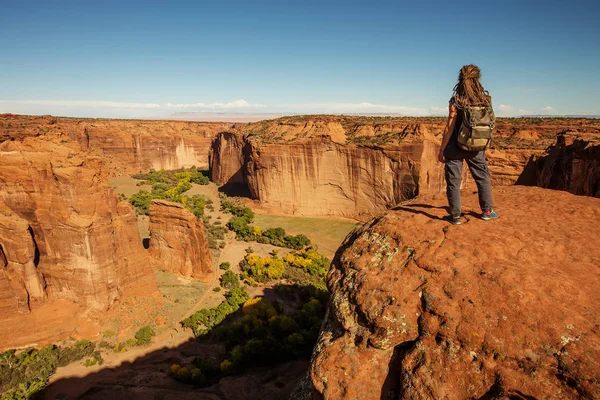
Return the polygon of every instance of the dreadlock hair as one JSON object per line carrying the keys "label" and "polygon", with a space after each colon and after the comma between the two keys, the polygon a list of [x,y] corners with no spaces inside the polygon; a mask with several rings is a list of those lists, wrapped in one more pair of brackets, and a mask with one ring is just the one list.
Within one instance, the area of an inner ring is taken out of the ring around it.
{"label": "dreadlock hair", "polygon": [[470,64],[462,67],[458,77],[458,81],[453,90],[453,103],[459,108],[464,108],[468,106],[491,106],[491,98],[488,93],[480,83],[481,71],[476,65]]}

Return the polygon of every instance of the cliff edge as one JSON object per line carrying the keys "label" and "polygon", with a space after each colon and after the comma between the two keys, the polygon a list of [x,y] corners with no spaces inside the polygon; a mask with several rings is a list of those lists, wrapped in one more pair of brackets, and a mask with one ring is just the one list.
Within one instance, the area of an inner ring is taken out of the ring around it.
{"label": "cliff edge", "polygon": [[487,222],[478,219],[476,195],[463,193],[465,221],[461,226],[451,226],[440,219],[444,214],[445,196],[439,195],[396,207],[350,234],[336,255],[327,279],[332,301],[311,361],[310,378],[314,398],[351,399],[581,398],[599,398],[600,392],[600,238],[597,229],[600,218],[600,199],[538,188],[512,186],[494,192],[501,219]]}

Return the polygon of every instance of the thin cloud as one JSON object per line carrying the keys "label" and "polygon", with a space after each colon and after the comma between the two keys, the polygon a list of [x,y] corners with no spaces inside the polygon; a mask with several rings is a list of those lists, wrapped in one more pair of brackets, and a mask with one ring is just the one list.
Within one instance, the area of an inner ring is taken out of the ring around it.
{"label": "thin cloud", "polygon": [[519,114],[522,115],[527,115],[532,114],[532,112],[528,110],[523,109],[519,109]]}
{"label": "thin cloud", "polygon": [[448,114],[448,107],[435,107],[435,106],[430,108],[430,114],[434,116],[444,116]]}
{"label": "thin cloud", "polygon": [[121,109],[152,109],[156,110],[203,109],[213,110],[220,109],[251,109],[264,108],[265,106],[261,104],[251,104],[244,100],[236,100],[232,102],[224,103],[219,102],[213,103],[200,103],[178,104],[168,103],[166,104],[150,103],[119,102],[87,100],[0,100],[0,106],[20,106],[18,105],[31,106],[63,107],[72,108],[98,108]]}
{"label": "thin cloud", "polygon": [[540,110],[544,113],[551,113],[555,112],[555,109],[554,108],[550,106],[545,106],[547,107],[544,107]]}
{"label": "thin cloud", "polygon": [[513,107],[508,105],[502,104],[500,104],[499,106],[499,110],[508,112],[513,110]]}

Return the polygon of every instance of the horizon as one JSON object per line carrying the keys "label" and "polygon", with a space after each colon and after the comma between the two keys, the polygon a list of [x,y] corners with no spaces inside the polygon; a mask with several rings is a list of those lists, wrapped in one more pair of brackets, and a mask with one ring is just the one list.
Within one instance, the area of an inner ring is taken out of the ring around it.
{"label": "horizon", "polygon": [[[400,115],[409,117],[446,116],[448,103],[460,66],[473,62],[482,68],[482,82],[492,95],[497,117],[560,116],[600,116],[600,80],[598,75],[600,27],[595,22],[600,6],[594,2],[580,1],[568,5],[555,1],[504,2],[502,9],[484,1],[477,9],[437,1],[427,5],[381,2],[367,6],[352,2],[339,2],[291,4],[230,2],[226,4],[168,3],[131,1],[84,5],[73,1],[33,2],[6,5],[0,18],[0,51],[4,72],[0,77],[0,113],[51,115],[86,118],[171,119],[182,113],[223,113],[227,115]],[[472,30],[480,34],[462,38],[455,22],[469,15]]]}

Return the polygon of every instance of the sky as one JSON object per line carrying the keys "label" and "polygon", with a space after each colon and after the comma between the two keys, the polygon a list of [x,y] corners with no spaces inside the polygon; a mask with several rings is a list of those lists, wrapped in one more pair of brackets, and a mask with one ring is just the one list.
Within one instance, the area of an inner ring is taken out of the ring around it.
{"label": "sky", "polygon": [[583,0],[561,1],[365,1],[159,1],[60,1],[0,0],[0,112],[90,117],[149,118],[192,112],[233,113],[299,113],[445,115],[460,66],[474,62],[482,69],[482,85],[491,93],[497,116],[537,114],[568,115],[600,115],[600,2]]}

